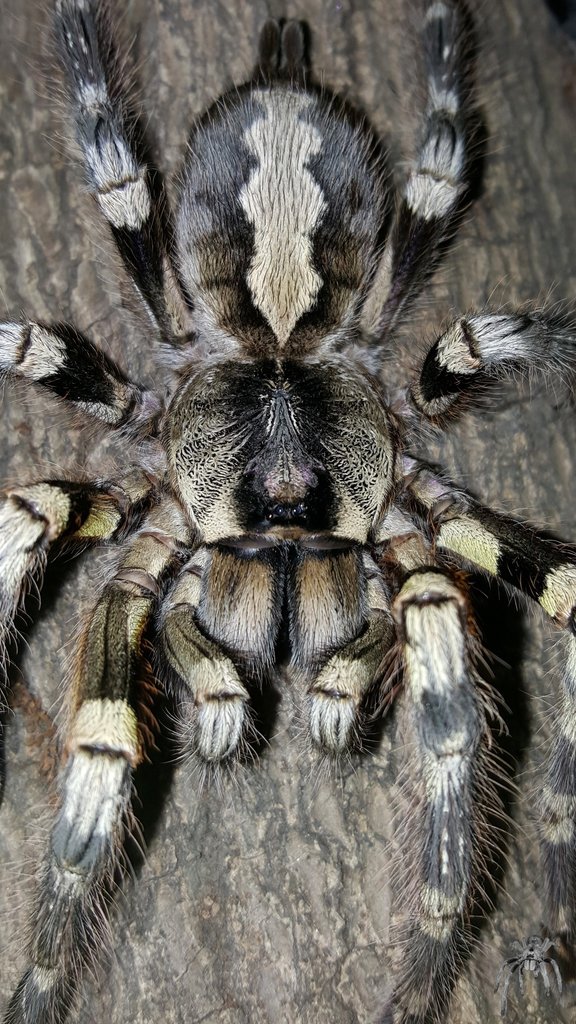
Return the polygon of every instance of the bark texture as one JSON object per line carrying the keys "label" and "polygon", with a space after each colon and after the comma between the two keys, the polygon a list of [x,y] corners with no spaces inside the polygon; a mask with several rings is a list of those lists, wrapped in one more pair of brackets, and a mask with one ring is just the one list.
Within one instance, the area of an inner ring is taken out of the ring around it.
{"label": "bark texture", "polygon": [[[337,780],[323,772],[303,741],[289,695],[278,708],[270,744],[258,765],[222,789],[199,791],[195,775],[166,766],[163,747],[140,781],[147,854],[114,917],[114,946],[107,966],[85,985],[72,1020],[90,1024],[195,1024],[369,1024],[403,959],[389,944],[391,824],[397,757],[391,720],[371,753],[344,766]],[[484,0],[477,15],[479,43],[478,98],[489,132],[480,194],[447,258],[398,341],[398,372],[412,368],[451,311],[575,295],[576,56],[542,0]],[[0,46],[0,186],[2,190],[0,259],[2,314],[73,320],[138,378],[154,379],[145,319],[137,314],[128,283],[96,221],[78,168],[69,157],[45,59],[50,12],[35,0],[3,0]],[[133,37],[142,107],[149,116],[154,160],[173,184],[192,118],[228,85],[244,81],[252,66],[259,29],[270,13],[305,19],[311,30],[313,66],[324,81],[364,108],[378,131],[389,137],[393,158],[411,153],[419,85],[418,45],[410,41],[417,20],[404,0],[292,0],[276,9],[274,0],[133,0],[123,8],[124,35]],[[493,671],[507,706],[503,712],[510,734],[502,744],[517,766],[507,773],[519,790],[507,803],[513,819],[494,910],[479,930],[478,947],[454,993],[449,1024],[496,1024],[500,998],[492,992],[496,976],[513,940],[541,932],[543,907],[534,806],[548,734],[547,711],[558,689],[559,658],[551,629],[483,581],[476,595]],[[55,564],[49,575],[41,613],[34,616],[14,677],[12,708],[5,721],[5,791],[0,813],[0,1005],[4,1005],[26,961],[23,941],[36,864],[54,804],[55,719],[66,654],[79,612],[89,607],[108,558],[106,551]],[[531,394],[511,384],[488,411],[470,415],[432,453],[482,500],[532,520],[563,536],[576,538],[574,467],[576,424],[573,406],[536,387]],[[97,465],[108,467],[113,459],[104,435],[88,432],[47,397],[19,388],[7,390],[2,410],[1,475],[5,481],[38,479]],[[568,981],[561,1001],[544,998],[542,987],[528,984],[524,1000],[511,996],[507,1021],[576,1022],[576,986]]]}

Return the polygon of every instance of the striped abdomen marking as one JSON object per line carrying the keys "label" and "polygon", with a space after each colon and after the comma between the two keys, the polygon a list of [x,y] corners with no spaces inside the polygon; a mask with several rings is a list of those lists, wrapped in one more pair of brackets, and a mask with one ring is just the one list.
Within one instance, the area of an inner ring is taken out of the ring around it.
{"label": "striped abdomen marking", "polygon": [[254,304],[265,317],[281,345],[285,344],[300,317],[313,307],[322,284],[322,279],[313,265],[312,236],[320,221],[326,206],[321,189],[309,169],[309,160],[321,151],[322,142],[319,130],[299,116],[311,103],[310,96],[282,91],[257,94],[262,113],[246,130],[245,137],[248,149],[258,162],[240,194],[240,203],[249,222],[254,227],[254,254],[246,277]]}

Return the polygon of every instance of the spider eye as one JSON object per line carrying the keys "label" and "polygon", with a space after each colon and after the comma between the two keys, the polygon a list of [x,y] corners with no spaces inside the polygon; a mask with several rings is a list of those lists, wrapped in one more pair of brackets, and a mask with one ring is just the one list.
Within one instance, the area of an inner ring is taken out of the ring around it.
{"label": "spider eye", "polygon": [[287,514],[286,507],[280,504],[276,504],[268,513],[267,518],[272,520],[273,519],[285,518]]}
{"label": "spider eye", "polygon": [[291,523],[296,520],[305,518],[307,514],[307,505],[303,502],[299,502],[295,504],[281,503],[277,503],[268,508],[266,512],[266,519],[271,522],[278,523]]}

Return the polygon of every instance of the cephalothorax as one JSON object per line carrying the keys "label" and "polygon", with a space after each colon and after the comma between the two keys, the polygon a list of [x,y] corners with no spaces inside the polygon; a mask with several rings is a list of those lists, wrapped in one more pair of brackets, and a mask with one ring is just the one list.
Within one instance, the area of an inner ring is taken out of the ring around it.
{"label": "cephalothorax", "polygon": [[489,824],[498,802],[490,777],[490,697],[475,671],[476,638],[462,569],[470,565],[504,580],[538,602],[569,637],[564,703],[541,802],[550,927],[566,931],[571,917],[573,808],[576,798],[574,731],[564,726],[576,709],[576,564],[562,546],[479,504],[412,454],[419,423],[445,425],[502,373],[532,366],[560,371],[575,358],[574,330],[563,319],[534,312],[469,314],[456,319],[434,342],[418,373],[400,395],[388,395],[381,370],[396,324],[427,278],[455,227],[470,187],[477,120],[472,106],[468,15],[459,0],[422,3],[422,26],[428,93],[417,150],[395,204],[382,150],[362,118],[313,82],[306,69],[302,27],[295,22],[265,24],[253,78],[217,102],[193,129],[172,230],[139,145],[118,74],[112,35],[98,0],[56,0],[56,35],[87,181],[174,368],[169,398],[134,383],[73,326],[25,321],[0,324],[0,369],[42,386],[117,432],[133,453],[126,478],[91,482],[46,480],[6,490],[0,508],[0,601],[2,641],[7,642],[30,581],[41,577],[48,549],[104,541],[122,543],[117,564],[83,632],[73,668],[60,807],[42,867],[28,968],[7,1010],[10,1024],[58,1024],[68,1013],[82,968],[93,960],[129,812],[132,775],[151,745],[150,670],[173,702],[181,750],[215,769],[249,753],[257,732],[254,692],[287,671],[300,698],[311,742],[335,758],[362,740],[368,709],[389,704],[403,675],[413,752],[410,771],[419,809],[406,858],[408,916],[403,970],[380,1018],[388,1024],[428,1021],[444,1012],[470,937],[470,914],[482,887],[483,849],[496,841]]}

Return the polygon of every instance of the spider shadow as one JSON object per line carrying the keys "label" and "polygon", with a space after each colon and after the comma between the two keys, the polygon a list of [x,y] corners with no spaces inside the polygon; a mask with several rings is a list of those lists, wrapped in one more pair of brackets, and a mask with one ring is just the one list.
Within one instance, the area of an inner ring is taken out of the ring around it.
{"label": "spider shadow", "polygon": [[484,664],[480,672],[495,697],[499,719],[490,724],[491,737],[498,760],[489,771],[490,781],[497,790],[501,806],[489,809],[487,825],[497,840],[485,851],[483,872],[478,885],[478,895],[472,910],[471,944],[466,959],[470,956],[490,918],[498,907],[504,888],[503,883],[507,867],[507,856],[514,837],[509,827],[514,819],[517,800],[514,783],[523,770],[533,731],[533,722],[530,710],[530,699],[524,690],[519,670],[527,647],[527,629],[524,609],[515,604],[497,582],[478,575],[470,579],[473,608],[482,643]]}
{"label": "spider shadow", "polygon": [[137,877],[146,859],[145,852],[154,839],[179,766],[191,767],[198,797],[212,789],[221,791],[229,781],[234,786],[238,767],[252,765],[267,746],[274,731],[281,695],[273,684],[252,683],[245,680],[250,696],[251,723],[248,741],[239,756],[212,765],[184,751],[179,724],[178,700],[168,684],[158,683],[150,711],[157,722],[153,742],[144,761],[135,772],[132,804],[136,807],[137,828],[126,836],[124,852],[131,873]]}
{"label": "spider shadow", "polygon": [[154,741],[150,746],[145,760],[139,766],[134,773],[132,803],[136,820],[135,828],[127,832],[124,843],[124,854],[131,873],[137,878],[146,860],[146,851],[154,840],[172,787],[175,773],[177,769],[175,746],[169,722],[173,718],[172,703],[163,690],[159,689],[155,693],[152,712],[157,724],[154,736]]}
{"label": "spider shadow", "polygon": [[[476,622],[481,640],[485,665],[481,673],[491,688],[498,703],[498,712],[502,720],[503,728],[495,727],[495,742],[499,750],[510,763],[510,780],[521,769],[531,735],[531,721],[529,711],[529,698],[523,691],[518,669],[526,650],[527,632],[524,609],[512,601],[498,582],[478,574],[470,577],[470,589]],[[512,810],[513,804],[511,793],[505,792],[506,810]]]}
{"label": "spider shadow", "polygon": [[[7,644],[5,673],[3,681],[6,688],[6,707],[0,711],[0,807],[3,800],[8,771],[6,745],[9,723],[14,713],[13,706],[20,686],[33,699],[23,707],[25,715],[31,708],[42,709],[53,724],[52,714],[47,709],[56,701],[56,692],[49,694],[45,705],[37,691],[28,685],[22,665],[28,647],[39,649],[39,642],[36,636],[38,624],[43,617],[56,611],[63,587],[74,578],[80,553],[73,555],[60,554],[49,556],[42,584],[41,590],[33,589],[27,595],[15,619],[13,635]],[[57,653],[54,646],[46,645],[46,660]],[[51,785],[55,782],[54,773],[48,773],[47,782]],[[34,734],[35,722],[29,722],[27,728]],[[18,701],[19,706],[24,702]]]}
{"label": "spider shadow", "polygon": [[[186,761],[182,753],[182,740],[176,723],[178,719],[177,702],[161,686],[156,693],[152,710],[157,723],[153,745],[146,760],[137,769],[134,780],[134,802],[138,809],[138,832],[137,843],[128,837],[131,868],[137,872],[145,859],[143,853],[155,836],[161,815],[180,764]],[[273,733],[281,697],[275,685],[248,684],[250,696],[251,724],[249,742],[243,752],[228,765],[225,761],[212,768],[207,762],[196,760],[190,754],[189,761],[197,776],[197,792],[201,793],[212,785],[219,789],[226,784],[228,778],[234,781],[237,764],[250,766],[267,746]]]}

